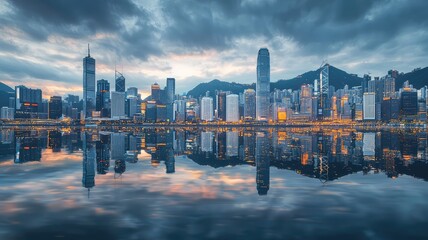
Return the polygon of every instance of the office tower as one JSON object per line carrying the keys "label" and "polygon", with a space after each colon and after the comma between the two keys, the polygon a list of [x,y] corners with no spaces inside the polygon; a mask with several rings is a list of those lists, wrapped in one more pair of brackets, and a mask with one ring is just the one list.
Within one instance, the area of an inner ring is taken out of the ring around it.
{"label": "office tower", "polygon": [[213,119],[213,99],[210,97],[203,97],[201,101],[201,120],[206,121],[212,121]]}
{"label": "office tower", "polygon": [[229,122],[238,122],[239,120],[239,99],[238,95],[234,94],[230,94],[226,96],[226,121]]}
{"label": "office tower", "polygon": [[101,117],[110,117],[110,85],[108,81],[103,79],[97,81],[97,85],[96,104],[96,111],[99,111]]}
{"label": "office tower", "polygon": [[388,75],[384,80],[384,93],[383,97],[395,97],[395,78],[393,77]]}
{"label": "office tower", "polygon": [[366,120],[376,120],[375,103],[375,93],[369,92],[363,94],[363,119]]}
{"label": "office tower", "polygon": [[399,118],[400,110],[400,100],[398,99],[393,98],[389,97],[385,97],[383,100],[381,107],[381,114],[382,118],[381,119],[382,121],[386,121],[395,120]]}
{"label": "office tower", "polygon": [[167,120],[167,105],[163,104],[157,104],[156,107],[156,122],[166,122]]}
{"label": "office tower", "polygon": [[95,85],[95,59],[90,56],[90,52],[89,45],[88,46],[88,56],[86,56],[83,60],[83,118],[90,118],[92,117],[92,113],[95,109],[96,102]]}
{"label": "office tower", "polygon": [[62,97],[60,96],[53,96],[50,98],[49,105],[49,119],[58,119],[62,117]]}
{"label": "office tower", "polygon": [[13,120],[14,118],[14,114],[15,110],[14,108],[10,108],[5,106],[1,108],[1,112],[0,119],[9,120]]}
{"label": "office tower", "polygon": [[15,118],[39,118],[39,116],[42,111],[42,91],[39,89],[34,89],[28,88],[22,85],[15,87]]}
{"label": "office tower", "polygon": [[197,99],[193,98],[189,98],[191,99],[187,99],[186,104],[186,121],[193,121],[198,119],[199,104],[198,103]]}
{"label": "office tower", "polygon": [[366,73],[363,77],[361,85],[362,89],[362,93],[368,92],[368,82],[371,81],[371,76],[367,74]]}
{"label": "office tower", "polygon": [[167,99],[166,103],[168,104],[172,104],[174,100],[175,92],[175,78],[167,78],[166,91]]}
{"label": "office tower", "polygon": [[321,118],[329,118],[330,116],[330,104],[331,100],[330,99],[331,94],[330,96],[329,73],[329,64],[326,64],[321,68],[320,73],[320,102],[318,112]]}
{"label": "office tower", "polygon": [[256,132],[256,147],[255,151],[256,171],[256,178],[257,190],[259,195],[266,195],[269,189],[270,177],[270,155],[271,157],[270,148],[270,144],[269,137],[267,132]]}
{"label": "office tower", "polygon": [[151,85],[151,98],[153,101],[160,102],[161,95],[161,91],[160,86],[156,83],[155,83]]}
{"label": "office tower", "polygon": [[401,93],[401,104],[400,102],[401,110],[401,114],[404,120],[413,120],[413,118],[417,115],[418,111],[418,109],[417,92],[410,88],[404,88],[404,89]]}
{"label": "office tower", "polygon": [[375,78],[375,114],[376,120],[381,120],[381,104],[383,100],[384,95],[385,79],[383,79]]}
{"label": "office tower", "polygon": [[258,121],[269,121],[270,89],[270,59],[269,52],[267,48],[261,48],[258,53],[257,62],[257,73],[256,96],[256,117]]}
{"label": "office tower", "polygon": [[125,107],[126,107],[125,112],[128,117],[132,117],[136,114],[141,112],[138,111],[140,110],[138,102],[139,102],[137,97],[133,96],[128,96],[130,97],[126,98],[126,102]]}
{"label": "office tower", "polygon": [[186,104],[185,100],[175,100],[173,106],[173,120],[176,122],[181,122],[185,121],[186,109]]}
{"label": "office tower", "polygon": [[217,114],[217,119],[222,121],[226,121],[226,99],[227,93],[225,92],[219,91],[216,96],[217,98],[216,106]]}
{"label": "office tower", "polygon": [[147,101],[146,105],[145,120],[147,122],[156,122],[157,114],[157,106],[156,101]]}
{"label": "office tower", "polygon": [[313,108],[312,104],[313,100],[312,101],[313,94],[313,90],[312,86],[308,84],[305,84],[301,86],[300,107],[300,113],[305,114],[310,114],[312,115]]}
{"label": "office tower", "polygon": [[131,96],[138,97],[138,88],[134,87],[129,87],[126,92],[126,96],[129,97]]}
{"label": "office tower", "polygon": [[111,118],[120,118],[126,116],[125,111],[125,93],[123,92],[112,92],[111,97]]}
{"label": "office tower", "polygon": [[255,90],[251,89],[246,89],[244,92],[244,119],[247,120],[255,120],[256,118],[256,94]]}
{"label": "office tower", "polygon": [[122,73],[121,73],[117,71],[115,71],[115,91],[118,92],[125,92],[126,87],[125,86],[125,78]]}

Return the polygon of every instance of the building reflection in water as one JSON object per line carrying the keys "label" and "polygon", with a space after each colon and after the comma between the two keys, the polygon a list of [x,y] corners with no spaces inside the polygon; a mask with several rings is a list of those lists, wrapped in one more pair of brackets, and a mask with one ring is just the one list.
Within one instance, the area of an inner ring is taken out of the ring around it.
{"label": "building reflection in water", "polygon": [[256,177],[257,191],[259,195],[266,195],[269,189],[270,175],[270,163],[271,153],[269,137],[267,132],[256,132],[256,151],[255,155],[256,165]]}
{"label": "building reflection in water", "polygon": [[[96,174],[105,175],[109,173],[109,169],[113,167],[112,176],[117,177],[124,175],[128,164],[139,164],[138,157],[142,150],[149,153],[152,167],[165,167],[165,174],[175,173],[175,156],[185,155],[199,165],[216,168],[240,165],[248,165],[255,166],[255,181],[258,194],[267,195],[270,185],[270,167],[291,170],[306,177],[317,178],[324,182],[334,180],[352,173],[361,172],[365,174],[382,172],[389,178],[396,178],[403,174],[428,180],[427,143],[427,132],[367,132],[345,131],[315,132],[304,129],[289,129],[282,131],[271,130],[259,131],[247,131],[240,129],[185,129],[151,128],[127,132],[109,132],[97,130],[90,132],[76,130],[70,131],[48,130],[13,131],[3,129],[0,133],[0,159],[12,159],[18,164],[43,161],[43,154],[56,154],[64,149],[66,153],[73,153],[81,149],[83,154],[82,169],[82,186],[88,189],[94,188]],[[45,148],[53,150],[45,152]]]}
{"label": "building reflection in water", "polygon": [[83,171],[82,182],[83,187],[87,188],[88,190],[88,195],[89,197],[89,192],[91,188],[95,186],[95,173],[96,149],[96,143],[94,140],[95,136],[90,133],[84,132],[82,132],[82,143],[83,159],[82,163],[83,167],[82,166]]}

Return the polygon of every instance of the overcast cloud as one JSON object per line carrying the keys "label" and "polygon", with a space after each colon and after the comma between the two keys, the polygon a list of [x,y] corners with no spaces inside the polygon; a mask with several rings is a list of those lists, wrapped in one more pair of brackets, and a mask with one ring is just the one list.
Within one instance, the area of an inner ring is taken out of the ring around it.
{"label": "overcast cloud", "polygon": [[152,83],[157,82],[164,86],[166,77],[175,77],[177,81],[177,91],[181,93],[192,89],[196,84],[217,78],[222,80],[249,83],[256,82],[255,68],[257,52],[260,47],[268,47],[271,54],[271,81],[290,78],[318,67],[325,58],[331,64],[348,72],[360,74],[370,72],[375,76],[383,76],[389,68],[406,72],[418,67],[428,66],[428,1],[420,0],[404,1],[385,0],[373,1],[369,0],[259,1],[254,0],[236,1],[170,1],[94,0],[90,1],[48,0],[41,1],[15,0],[0,2],[0,80],[11,86],[23,84],[44,89],[45,96],[70,93],[81,95],[82,83],[82,59],[87,53],[87,44],[91,43],[91,54],[97,61],[96,79],[103,78],[113,82],[115,63],[127,80],[127,87],[136,86],[146,96]]}

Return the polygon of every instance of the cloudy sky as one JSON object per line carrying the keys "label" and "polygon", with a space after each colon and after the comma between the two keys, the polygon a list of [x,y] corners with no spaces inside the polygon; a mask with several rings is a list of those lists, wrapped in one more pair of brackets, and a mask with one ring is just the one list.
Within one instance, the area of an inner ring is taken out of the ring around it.
{"label": "cloudy sky", "polygon": [[268,47],[271,54],[271,81],[291,78],[307,71],[317,69],[325,58],[331,64],[351,73],[363,74],[369,72],[374,76],[383,76],[388,69],[397,69],[406,72],[418,67],[428,67],[428,0],[401,1],[397,0],[325,0],[267,1],[245,0],[204,1],[124,0],[119,1],[111,0],[45,0],[41,1],[23,0],[0,1],[0,81],[12,86],[24,84],[30,87],[42,88],[45,96],[72,94],[82,95],[82,59],[87,53],[87,43],[91,44],[91,54],[96,60],[96,79],[104,78],[113,83],[115,62],[118,70],[123,71],[127,81],[127,87],[136,86],[146,96],[152,83],[157,82],[164,87],[166,77],[176,77],[177,92],[181,93],[189,90],[199,83],[216,79],[246,83],[256,82],[255,72],[257,52],[260,47]]}

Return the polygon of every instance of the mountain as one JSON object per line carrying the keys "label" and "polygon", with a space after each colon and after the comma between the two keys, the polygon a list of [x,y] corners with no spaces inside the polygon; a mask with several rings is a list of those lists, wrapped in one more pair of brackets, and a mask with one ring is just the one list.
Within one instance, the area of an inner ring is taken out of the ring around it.
{"label": "mountain", "polygon": [[14,89],[13,89],[5,84],[1,82],[0,83],[0,91],[9,92],[14,92]]}
{"label": "mountain", "polygon": [[403,83],[408,80],[410,84],[412,84],[415,88],[419,89],[427,85],[428,85],[428,67],[424,67],[426,68],[418,68],[412,71],[412,72],[401,74],[397,77],[395,85],[396,85],[396,90],[397,90],[402,87]]}
{"label": "mountain", "polygon": [[[256,83],[250,84],[231,83],[222,81],[216,79],[206,83],[202,83],[198,85],[187,93],[190,96],[196,97],[203,96],[208,91],[210,91],[210,96],[214,96],[215,90],[229,91],[236,94],[241,93],[246,89],[250,88],[255,90]],[[304,84],[313,84],[314,80],[319,78],[320,73],[320,69],[315,70],[307,72],[300,75],[294,78],[287,80],[279,80],[276,82],[271,82],[270,90],[277,89],[298,89]],[[330,65],[330,85],[334,86],[336,89],[343,88],[347,84],[351,89],[351,87],[360,85],[362,78],[359,77],[353,74],[350,74],[333,66]]]}
{"label": "mountain", "polygon": [[210,92],[210,96],[214,96],[216,90],[229,91],[236,94],[242,93],[244,90],[250,88],[255,89],[255,85],[254,83],[250,85],[248,84],[243,84],[232,82],[232,83],[221,81],[217,79],[215,79],[207,83],[203,83],[199,84],[194,88],[187,93],[188,96],[196,97],[197,98],[200,96],[205,96],[205,94],[208,90]]}
{"label": "mountain", "polygon": [[[294,78],[287,80],[280,80],[271,83],[271,90],[276,89],[281,89],[279,90],[288,89],[294,89],[292,90],[298,89],[304,84],[313,84],[314,80],[320,78],[320,72],[321,68],[316,70],[307,72]],[[359,77],[353,74],[350,74],[333,66],[330,65],[329,74],[330,85],[335,87],[336,89],[343,88],[347,84],[349,88],[361,85],[362,78]]]}
{"label": "mountain", "polygon": [[9,99],[10,97],[14,97],[14,89],[11,88],[5,84],[1,82],[0,83],[0,107],[7,106],[9,106]]}

